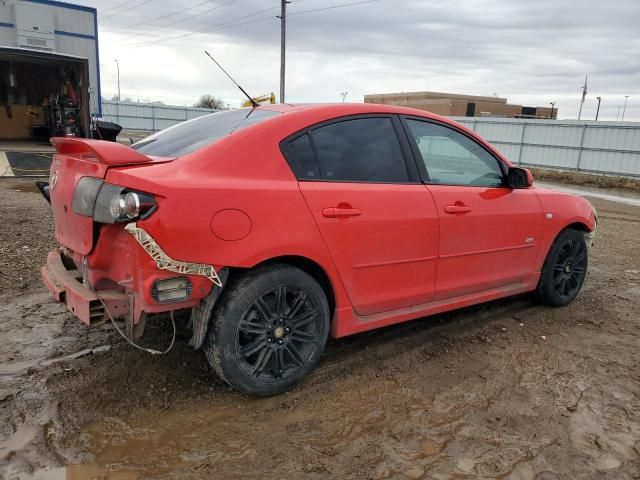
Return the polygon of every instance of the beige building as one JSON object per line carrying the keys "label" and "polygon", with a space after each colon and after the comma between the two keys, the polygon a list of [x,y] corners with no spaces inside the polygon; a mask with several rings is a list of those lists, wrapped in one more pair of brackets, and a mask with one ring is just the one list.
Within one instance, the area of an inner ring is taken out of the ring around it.
{"label": "beige building", "polygon": [[423,91],[425,92],[411,92],[365,95],[364,102],[369,103],[388,104],[411,107],[431,112],[445,116],[463,116],[474,117],[482,116],[516,118],[557,118],[557,109],[549,107],[532,107],[509,104],[506,98],[455,94]]}

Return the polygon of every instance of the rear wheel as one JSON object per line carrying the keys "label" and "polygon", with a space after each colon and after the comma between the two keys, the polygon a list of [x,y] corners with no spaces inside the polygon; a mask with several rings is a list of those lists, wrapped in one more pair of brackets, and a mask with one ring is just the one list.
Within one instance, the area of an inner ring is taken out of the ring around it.
{"label": "rear wheel", "polygon": [[329,307],[323,290],[313,278],[299,269],[283,264],[273,264],[249,272],[227,286],[223,295],[212,316],[212,323],[205,346],[205,353],[209,362],[223,380],[241,392],[256,395],[273,395],[288,389],[300,380],[316,366],[327,340],[329,329]]}
{"label": "rear wheel", "polygon": [[543,302],[552,306],[565,306],[575,299],[583,284],[586,274],[588,262],[588,252],[583,232],[572,229],[566,229],[558,235],[549,252],[544,264],[537,292]]}

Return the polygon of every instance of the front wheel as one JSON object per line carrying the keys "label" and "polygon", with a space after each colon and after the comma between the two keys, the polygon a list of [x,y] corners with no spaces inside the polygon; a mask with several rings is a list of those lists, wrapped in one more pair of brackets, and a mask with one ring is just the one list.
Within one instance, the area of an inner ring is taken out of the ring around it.
{"label": "front wheel", "polygon": [[572,229],[567,229],[560,233],[552,245],[543,267],[537,292],[541,300],[545,303],[552,306],[565,306],[575,299],[582,286],[586,276],[588,261],[588,251],[583,232]]}
{"label": "front wheel", "polygon": [[249,272],[229,284],[214,311],[205,347],[205,353],[209,362],[223,380],[241,392],[256,395],[274,395],[287,390],[309,373],[317,364],[328,338],[330,314],[326,297],[320,285],[308,274],[296,268],[282,264],[271,264]]}

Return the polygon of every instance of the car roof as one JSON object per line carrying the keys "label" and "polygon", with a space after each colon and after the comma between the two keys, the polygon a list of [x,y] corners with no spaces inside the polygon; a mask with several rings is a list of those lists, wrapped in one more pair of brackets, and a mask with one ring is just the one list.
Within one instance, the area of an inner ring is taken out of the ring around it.
{"label": "car roof", "polygon": [[[296,112],[312,118],[311,122],[351,115],[368,114],[399,114],[430,119],[462,131],[482,144],[508,165],[512,165],[507,158],[487,141],[474,131],[450,118],[423,110],[401,106],[385,104],[365,103],[336,103],[314,104],[286,104],[263,105],[255,108],[280,112],[284,114],[282,119],[286,118],[286,114]],[[300,123],[310,121],[306,119]]]}
{"label": "car roof", "polygon": [[284,103],[286,104],[262,105],[256,108],[284,113],[303,110],[307,112],[320,111],[337,116],[373,113],[391,113],[421,116],[421,117],[430,118],[450,123],[451,121],[439,115],[423,110],[395,105],[368,103],[302,103],[298,104]]}

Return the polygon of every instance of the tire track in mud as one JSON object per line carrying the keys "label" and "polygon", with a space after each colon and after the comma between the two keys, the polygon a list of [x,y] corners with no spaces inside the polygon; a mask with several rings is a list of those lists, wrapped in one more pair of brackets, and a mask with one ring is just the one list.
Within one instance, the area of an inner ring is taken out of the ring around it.
{"label": "tire track in mud", "polygon": [[[518,297],[500,300],[487,304],[469,307],[462,310],[433,316],[330,342],[319,367],[307,377],[307,381],[320,382],[336,374],[355,368],[365,363],[385,360],[396,355],[398,346],[403,346],[404,352],[433,347],[448,342],[446,335],[467,327],[479,328],[498,317],[508,318],[511,313],[522,313],[524,308],[534,308],[529,295],[523,295]],[[472,335],[465,331],[465,337]]]}

